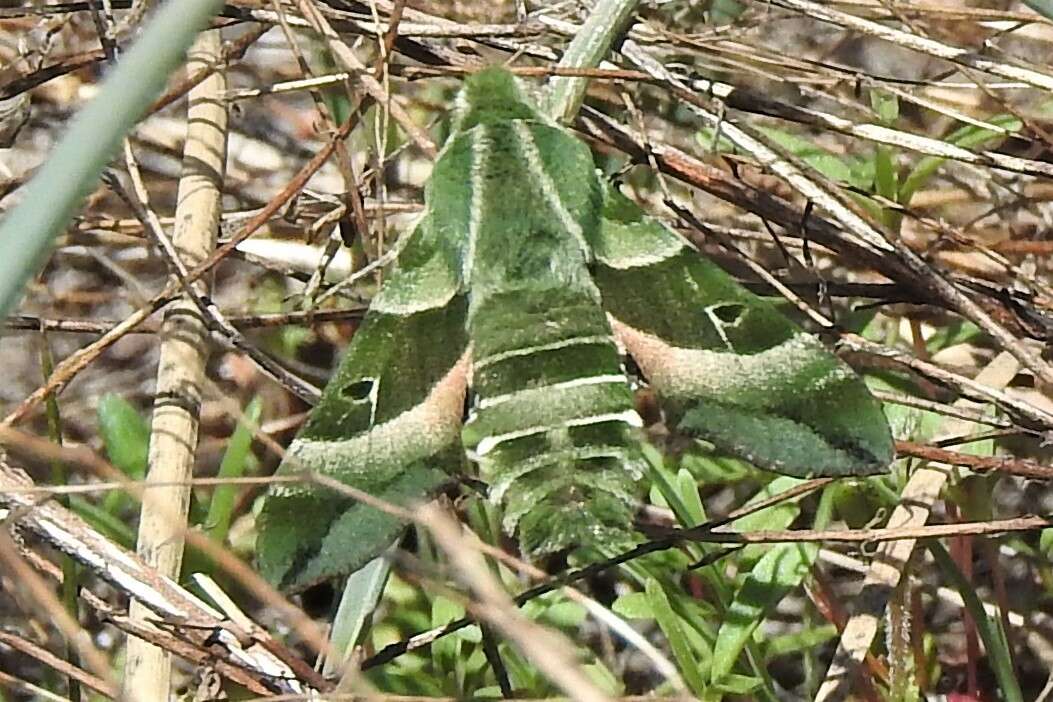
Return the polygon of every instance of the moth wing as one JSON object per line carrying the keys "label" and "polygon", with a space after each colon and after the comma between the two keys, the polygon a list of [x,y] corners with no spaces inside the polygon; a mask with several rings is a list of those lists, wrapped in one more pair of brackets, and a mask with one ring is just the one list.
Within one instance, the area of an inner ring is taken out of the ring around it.
{"label": "moth wing", "polygon": [[615,333],[651,384],[676,428],[766,469],[799,477],[873,474],[884,471],[895,456],[890,431],[879,402],[869,392],[861,378],[823,346],[763,300],[749,292],[680,237],[656,221],[611,186],[605,185],[603,222],[593,242],[595,277]]}
{"label": "moth wing", "polygon": [[[328,476],[380,500],[404,508],[430,497],[463,463],[460,433],[468,369],[465,323],[467,304],[453,267],[428,231],[427,218],[416,229],[400,258],[400,265],[380,291],[326,389],[278,469],[279,476],[310,472]],[[284,589],[296,592],[315,583],[356,571],[385,550],[400,535],[406,523],[397,517],[319,484],[285,482],[272,485],[259,516],[258,565],[265,578]]]}

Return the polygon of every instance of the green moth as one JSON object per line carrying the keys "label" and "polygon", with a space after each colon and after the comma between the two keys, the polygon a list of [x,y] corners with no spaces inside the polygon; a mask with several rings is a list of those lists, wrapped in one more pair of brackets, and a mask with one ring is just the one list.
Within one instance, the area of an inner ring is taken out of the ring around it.
{"label": "green moth", "polygon": [[[586,145],[535,108],[514,76],[493,67],[468,77],[456,102],[451,131],[425,189],[425,210],[308,422],[291,446],[279,472],[316,471],[395,504],[407,505],[429,496],[473,462],[503,512],[505,530],[517,533],[526,553],[541,553],[584,544],[629,544],[635,497],[644,468],[638,449],[640,419],[622,356],[628,353],[661,399],[669,425],[768,469],[792,475],[860,475],[883,471],[894,457],[890,434],[880,406],[854,374],[821,345],[602,180]],[[259,516],[258,560],[265,577],[290,591],[355,571],[396,540],[405,524],[371,507],[315,485],[286,483],[273,485]]]}

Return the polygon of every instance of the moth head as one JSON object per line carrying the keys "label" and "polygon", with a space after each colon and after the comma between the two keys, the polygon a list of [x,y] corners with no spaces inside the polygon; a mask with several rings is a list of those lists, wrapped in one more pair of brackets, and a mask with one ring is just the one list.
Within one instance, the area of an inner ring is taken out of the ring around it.
{"label": "moth head", "polygon": [[510,120],[525,120],[544,121],[542,115],[532,103],[523,87],[513,74],[503,67],[490,67],[473,74],[467,78],[456,101],[453,128],[454,132],[466,131],[480,124],[497,123],[506,123]]}

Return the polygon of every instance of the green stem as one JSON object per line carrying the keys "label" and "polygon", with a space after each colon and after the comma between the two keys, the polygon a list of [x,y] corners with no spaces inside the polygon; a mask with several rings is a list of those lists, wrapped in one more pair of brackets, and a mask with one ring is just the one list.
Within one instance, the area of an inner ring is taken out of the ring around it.
{"label": "green stem", "polygon": [[[79,618],[78,592],[79,588],[79,575],[76,562],[68,555],[63,554],[60,559],[63,578],[61,599],[66,610],[76,622]],[[45,407],[49,438],[58,446],[62,445],[62,425],[58,402],[55,394],[47,396]],[[49,344],[46,336],[42,331],[41,364],[45,382],[51,376],[54,364]],[[68,481],[68,469],[64,462],[58,459],[50,461],[51,473],[51,484],[56,485],[66,485]],[[81,702],[81,692],[78,680],[71,676],[68,681],[68,689],[69,697],[72,702]],[[72,642],[66,641],[66,658],[75,669],[80,667],[79,658]],[[57,499],[62,506],[69,507],[69,495],[59,495]]]}
{"label": "green stem", "polygon": [[[639,4],[639,0],[599,0],[586,20],[566,50],[558,68],[595,68],[609,52],[614,42]],[[547,113],[556,120],[564,124],[572,122],[580,109],[589,79],[581,77],[557,76],[550,79],[548,97],[545,105]]]}

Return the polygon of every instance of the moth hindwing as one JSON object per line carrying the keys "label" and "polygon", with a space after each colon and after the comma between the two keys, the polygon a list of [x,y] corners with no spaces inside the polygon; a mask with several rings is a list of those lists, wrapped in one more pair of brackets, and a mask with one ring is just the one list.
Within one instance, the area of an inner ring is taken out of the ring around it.
{"label": "moth hindwing", "polygon": [[[880,407],[853,373],[815,341],[598,178],[588,146],[538,112],[508,71],[490,68],[468,78],[458,98],[451,131],[425,187],[425,212],[304,430],[293,444],[279,471],[314,470],[400,506],[428,497],[468,454],[490,486],[490,498],[503,506],[505,530],[518,532],[525,551],[540,552],[587,544],[611,551],[631,542],[632,505],[643,466],[637,448],[638,417],[615,338],[632,354],[678,428],[765,467],[795,475],[861,474],[883,469],[891,459],[891,441]],[[361,567],[398,537],[401,521],[366,505],[317,486],[275,485],[261,512],[258,554],[265,577],[293,589]],[[463,429],[461,404],[469,381],[474,397]]]}

